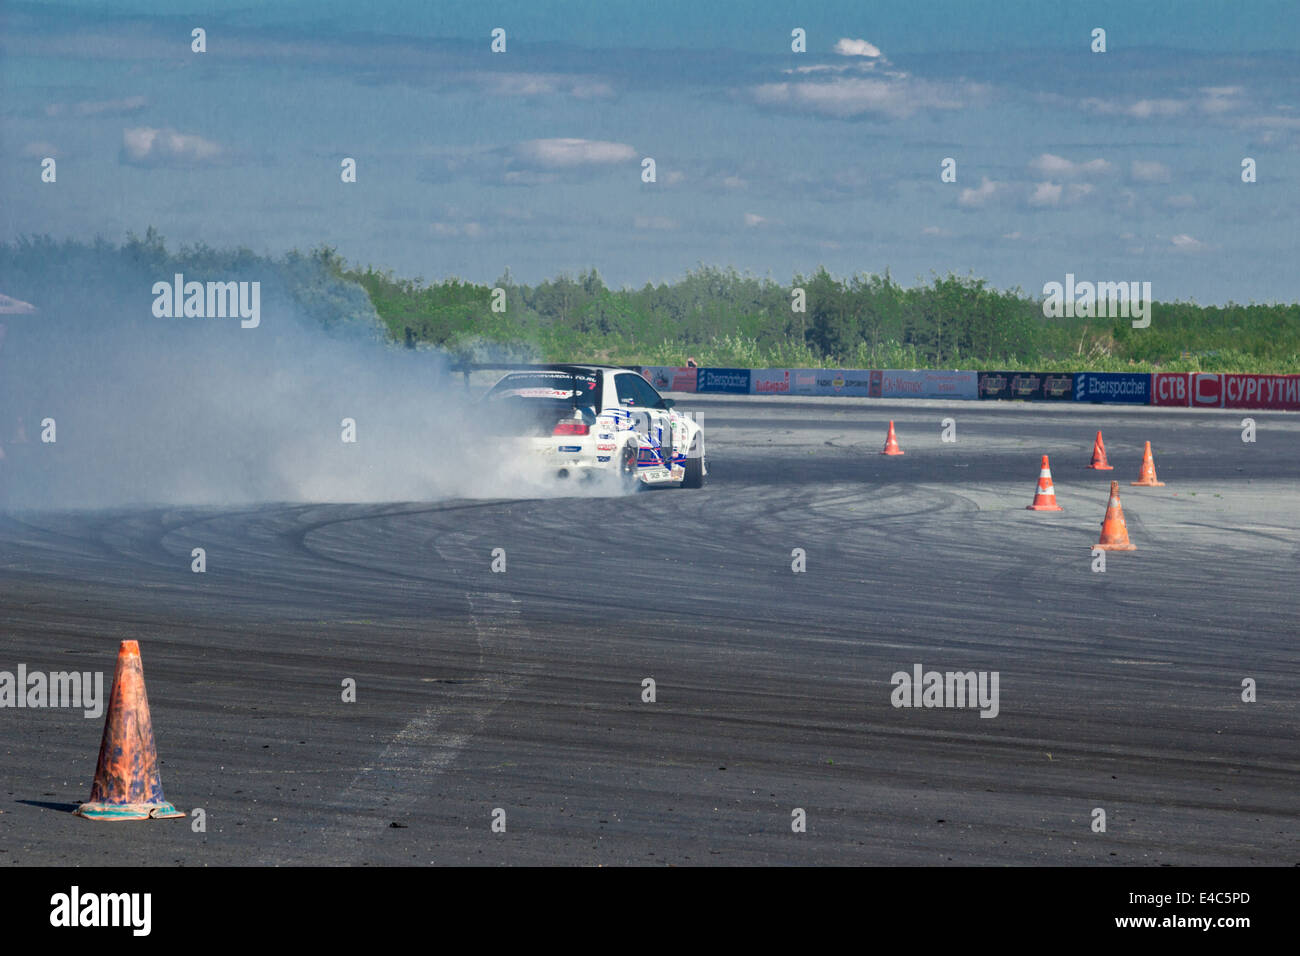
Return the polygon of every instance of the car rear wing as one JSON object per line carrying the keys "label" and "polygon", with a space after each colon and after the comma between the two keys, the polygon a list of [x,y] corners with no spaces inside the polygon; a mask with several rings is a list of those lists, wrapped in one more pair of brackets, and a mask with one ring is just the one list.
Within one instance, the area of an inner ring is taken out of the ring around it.
{"label": "car rear wing", "polygon": [[468,388],[470,373],[478,371],[543,371],[548,370],[573,374],[591,369],[614,369],[631,371],[641,374],[642,366],[557,363],[462,363],[449,364],[448,371],[454,373],[458,372],[463,375],[464,383]]}

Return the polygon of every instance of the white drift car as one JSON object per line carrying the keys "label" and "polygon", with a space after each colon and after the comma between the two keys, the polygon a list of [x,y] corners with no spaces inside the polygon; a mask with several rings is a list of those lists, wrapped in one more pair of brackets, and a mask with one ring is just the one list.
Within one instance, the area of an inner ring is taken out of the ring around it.
{"label": "white drift car", "polygon": [[703,487],[708,472],[701,425],[675,409],[672,399],[664,399],[639,373],[620,367],[589,365],[552,365],[531,367],[506,374],[483,398],[485,425],[494,435],[518,439],[521,451],[560,478],[617,475],[628,487],[674,485],[689,488]]}

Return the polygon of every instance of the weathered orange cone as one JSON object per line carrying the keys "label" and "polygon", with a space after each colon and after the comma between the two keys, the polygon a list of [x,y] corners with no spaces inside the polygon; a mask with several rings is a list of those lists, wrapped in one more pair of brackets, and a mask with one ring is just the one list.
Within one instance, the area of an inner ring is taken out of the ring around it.
{"label": "weathered orange cone", "polygon": [[895,433],[894,426],[894,422],[890,420],[888,433],[886,442],[881,454],[886,455],[905,455],[899,446]]}
{"label": "weathered orange cone", "polygon": [[1165,483],[1158,481],[1156,474],[1151,448],[1151,444],[1148,440],[1145,444],[1144,458],[1142,463],[1139,481],[1130,482],[1132,486],[1155,487],[1163,487]]}
{"label": "weathered orange cone", "polygon": [[1095,439],[1091,462],[1087,468],[1097,470],[1113,470],[1113,466],[1108,463],[1101,431],[1099,429]]}
{"label": "weathered orange cone", "polygon": [[186,816],[164,799],[143,675],[142,665],[137,640],[123,640],[120,646],[97,767],[89,801],[78,808],[77,814],[92,820],[133,820],[178,818]]}
{"label": "weathered orange cone", "polygon": [[1042,457],[1040,475],[1038,480],[1036,493],[1030,506],[1026,506],[1026,510],[1045,511],[1062,511],[1063,509],[1057,505],[1050,470],[1048,457],[1045,453]]}
{"label": "weathered orange cone", "polygon": [[1101,536],[1096,548],[1109,551],[1133,551],[1138,549],[1130,542],[1122,509],[1118,494],[1118,482],[1112,479],[1108,507],[1102,525]]}

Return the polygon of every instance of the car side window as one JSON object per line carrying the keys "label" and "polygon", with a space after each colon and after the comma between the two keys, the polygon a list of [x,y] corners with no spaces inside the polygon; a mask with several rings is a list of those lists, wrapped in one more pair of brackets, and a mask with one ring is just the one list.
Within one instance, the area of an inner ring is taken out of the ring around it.
{"label": "car side window", "polygon": [[631,373],[616,375],[615,382],[619,405],[643,408],[653,408],[659,405],[661,397],[641,376]]}

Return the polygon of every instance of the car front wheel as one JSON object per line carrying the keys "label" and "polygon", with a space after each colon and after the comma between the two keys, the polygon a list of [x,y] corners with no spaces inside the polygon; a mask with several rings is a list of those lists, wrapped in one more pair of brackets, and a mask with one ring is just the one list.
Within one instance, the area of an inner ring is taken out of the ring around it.
{"label": "car front wheel", "polygon": [[698,457],[688,457],[685,462],[685,476],[680,487],[697,489],[705,486],[707,478],[703,445],[703,439],[699,437],[700,453]]}

